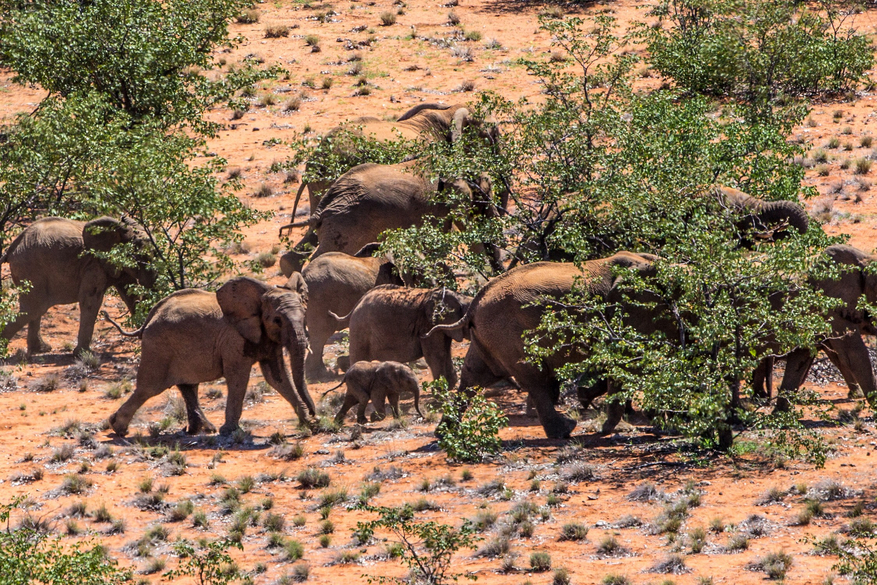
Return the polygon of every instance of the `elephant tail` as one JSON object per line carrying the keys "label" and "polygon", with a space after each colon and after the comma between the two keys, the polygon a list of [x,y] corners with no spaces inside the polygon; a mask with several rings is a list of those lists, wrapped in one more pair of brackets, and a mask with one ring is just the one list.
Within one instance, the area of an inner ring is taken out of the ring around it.
{"label": "elephant tail", "polygon": [[453,323],[436,325],[425,334],[420,337],[422,338],[427,338],[440,331],[456,331],[468,326],[470,318],[468,312],[460,319]]}
{"label": "elephant tail", "polygon": [[426,420],[426,418],[420,409],[420,392],[418,386],[418,391],[414,393],[414,408],[417,413],[422,419]]}
{"label": "elephant tail", "polygon": [[323,391],[322,397],[324,397],[329,394],[329,393],[334,391],[344,384],[346,380],[346,373],[345,375],[338,384],[328,389],[324,392]]}
{"label": "elephant tail", "polygon": [[143,331],[145,330],[146,325],[149,321],[147,318],[147,322],[138,329],[134,331],[128,332],[122,329],[120,325],[112,319],[106,311],[101,311],[104,319],[114,326],[119,332],[122,336],[129,337],[133,337],[142,338]]}
{"label": "elephant tail", "polygon": [[335,319],[336,325],[339,329],[337,330],[348,329],[350,322],[350,317],[353,311],[342,317],[338,315],[331,311],[329,311],[329,316]]}

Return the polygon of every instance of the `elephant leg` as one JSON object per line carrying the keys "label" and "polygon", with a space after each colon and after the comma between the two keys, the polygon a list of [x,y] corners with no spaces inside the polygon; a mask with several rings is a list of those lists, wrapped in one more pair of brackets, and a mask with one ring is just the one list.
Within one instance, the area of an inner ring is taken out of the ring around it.
{"label": "elephant leg", "polygon": [[335,421],[340,424],[342,423],[347,413],[354,405],[357,405],[362,401],[353,394],[348,391],[343,404],[342,404],[341,408],[335,417]]}
{"label": "elephant leg", "polygon": [[449,389],[456,386],[458,380],[451,357],[451,338],[443,335],[434,335],[426,339],[422,339],[421,343],[423,354],[434,380],[442,376],[447,380]]}
{"label": "elephant leg", "polygon": [[309,327],[310,339],[309,338],[311,351],[307,355],[305,363],[305,370],[307,379],[315,381],[325,380],[331,375],[323,360],[323,354],[325,345],[331,333],[328,333],[321,328],[313,327]]}
{"label": "elephant leg", "polygon": [[581,405],[583,410],[588,408],[595,399],[608,393],[609,390],[608,381],[601,379],[591,386],[577,386],[577,396]]}
{"label": "elephant leg", "polygon": [[785,412],[789,410],[791,406],[788,395],[797,391],[804,383],[815,357],[808,348],[798,348],[789,353],[786,359],[786,365],[785,372],[778,391],[774,412]]}
{"label": "elephant leg", "polygon": [[[626,408],[626,401],[620,400],[615,400],[609,399],[607,405],[607,417],[602,426],[601,430],[601,434],[606,435],[611,434],[617,425],[621,420]],[[607,392],[610,398],[615,394],[622,390],[617,384],[611,382],[607,382]]]}
{"label": "elephant leg", "polygon": [[751,388],[753,398],[766,399],[770,399],[773,393],[772,375],[775,359],[772,355],[761,360],[753,373]]}
{"label": "elephant leg", "polygon": [[77,355],[84,351],[89,350],[98,314],[103,301],[103,294],[93,290],[84,295],[80,295],[79,306],[80,304],[80,319],[77,344],[73,354]]}
{"label": "elephant leg", "polygon": [[160,384],[150,382],[138,376],[137,386],[132,394],[115,413],[111,415],[109,419],[110,425],[119,436],[125,436],[131,421],[134,415],[143,405],[147,400],[162,393],[168,387],[164,387]]}
{"label": "elephant leg", "polygon": [[243,403],[248,384],[251,366],[245,368],[243,364],[234,364],[238,367],[226,368],[224,372],[227,384],[227,399],[225,413],[225,422],[220,428],[220,435],[228,435],[239,428],[239,423],[242,413]]}
{"label": "elephant leg", "polygon": [[27,336],[27,352],[31,355],[49,352],[52,347],[41,337],[41,319],[49,307],[26,294],[21,296],[19,302],[19,314],[15,320],[3,329],[3,338],[10,339],[26,325],[28,329]]}
{"label": "elephant leg", "polygon": [[400,396],[398,392],[394,391],[390,391],[388,394],[388,400],[390,404],[394,417],[397,418],[401,417],[401,412],[399,406]]}
{"label": "elephant leg", "polygon": [[552,386],[558,384],[558,381],[541,372],[533,371],[514,375],[516,379],[523,389],[527,391],[535,406],[541,424],[548,438],[557,439],[565,439],[569,437],[576,425],[575,421],[557,412],[552,395],[554,391]]}
{"label": "elephant leg", "polygon": [[[300,422],[307,422],[308,418],[305,410],[305,406],[290,384],[286,369],[282,359],[282,351],[273,358],[259,361],[260,368],[267,383],[279,393],[293,408]],[[247,389],[245,383],[244,391]],[[229,387],[229,394],[232,392]]]}
{"label": "elephant leg", "polygon": [[187,434],[195,435],[202,431],[208,433],[212,433],[216,432],[216,428],[207,418],[201,409],[198,397],[198,384],[178,384],[177,386],[184,400],[186,407],[188,422]]}
{"label": "elephant leg", "polygon": [[[385,384],[379,382],[375,382],[372,387],[371,394],[371,401],[375,409],[371,419],[374,422],[385,419],[386,414],[386,399],[388,394],[388,390]],[[394,413],[396,417],[399,414]]]}
{"label": "elephant leg", "polygon": [[877,384],[867,348],[861,335],[857,332],[852,332],[838,339],[832,339],[827,343],[836,354],[841,371],[852,395],[856,388],[861,391],[872,406],[877,399]]}

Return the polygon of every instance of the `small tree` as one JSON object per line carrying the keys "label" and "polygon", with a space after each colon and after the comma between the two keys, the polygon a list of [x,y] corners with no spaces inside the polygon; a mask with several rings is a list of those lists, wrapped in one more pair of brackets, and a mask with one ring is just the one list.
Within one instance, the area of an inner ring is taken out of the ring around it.
{"label": "small tree", "polygon": [[239,577],[237,572],[228,570],[234,561],[227,551],[231,546],[243,551],[243,544],[228,539],[218,541],[208,542],[196,550],[191,543],[185,540],[178,541],[173,547],[180,560],[179,568],[164,573],[165,579],[172,579],[180,577],[194,577],[199,585],[226,585]]}
{"label": "small tree", "polygon": [[[414,575],[415,582],[430,585],[445,585],[464,576],[474,581],[476,576],[452,572],[453,555],[461,549],[475,549],[477,543],[480,539],[475,528],[468,520],[458,529],[432,521],[419,522],[414,519],[414,512],[410,505],[399,507],[378,507],[361,504],[357,508],[380,515],[378,519],[365,522],[358,522],[353,534],[361,542],[367,542],[377,529],[386,529],[396,536],[402,547],[401,561]],[[363,575],[369,583],[397,583],[401,585],[409,583],[408,578]]]}

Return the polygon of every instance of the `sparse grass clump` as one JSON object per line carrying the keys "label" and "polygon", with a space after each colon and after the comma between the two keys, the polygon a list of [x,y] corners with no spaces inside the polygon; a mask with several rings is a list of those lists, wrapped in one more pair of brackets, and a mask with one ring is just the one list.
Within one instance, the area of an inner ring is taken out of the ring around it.
{"label": "sparse grass clump", "polygon": [[330,478],[327,473],[313,467],[310,467],[298,474],[297,479],[301,488],[305,489],[320,488],[327,487],[330,483]]}
{"label": "sparse grass clump", "polygon": [[288,37],[290,33],[289,27],[285,25],[268,25],[265,30],[265,38],[281,38]]}
{"label": "sparse grass clump", "polygon": [[783,551],[778,551],[767,555],[759,559],[753,564],[752,568],[756,568],[761,570],[766,573],[769,579],[774,580],[784,580],[787,572],[791,568],[793,561],[792,556]]}
{"label": "sparse grass clump", "polygon": [[259,22],[261,15],[260,11],[255,9],[249,9],[244,11],[236,17],[236,21],[240,24],[253,24]]}
{"label": "sparse grass clump", "polygon": [[586,540],[589,529],[586,525],[578,523],[568,523],[563,526],[560,537],[560,541],[577,541]]}
{"label": "sparse grass clump", "polygon": [[690,572],[690,570],[685,564],[683,556],[678,554],[671,554],[671,555],[651,567],[649,571],[653,573],[666,574],[682,574]]}
{"label": "sparse grass clump", "polygon": [[545,572],[551,569],[551,563],[552,563],[550,555],[546,552],[542,551],[532,552],[530,556],[529,561],[531,569],[535,572]]}
{"label": "sparse grass clump", "polygon": [[389,12],[384,12],[380,14],[380,18],[382,26],[390,26],[395,24],[397,19],[395,13]]}
{"label": "sparse grass clump", "polygon": [[61,489],[64,493],[71,494],[81,494],[88,490],[93,484],[91,480],[79,474],[66,475],[62,484]]}

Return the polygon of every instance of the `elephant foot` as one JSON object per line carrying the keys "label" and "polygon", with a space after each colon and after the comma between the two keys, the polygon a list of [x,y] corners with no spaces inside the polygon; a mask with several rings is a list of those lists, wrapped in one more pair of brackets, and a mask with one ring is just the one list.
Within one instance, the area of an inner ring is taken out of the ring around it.
{"label": "elephant foot", "polygon": [[[374,411],[371,415],[370,419],[372,423],[382,421],[386,418],[386,414],[379,413],[378,411]],[[361,425],[362,424],[366,421],[363,417],[363,421],[359,421]]]}
{"label": "elephant foot", "polygon": [[229,436],[235,432],[239,428],[240,428],[238,424],[234,424],[224,423],[220,428],[218,433],[222,436]]}
{"label": "elephant foot", "polygon": [[37,346],[28,346],[27,351],[28,355],[35,355],[47,353],[51,352],[52,348],[51,345],[41,340]]}
{"label": "elephant foot", "polygon": [[306,371],[306,377],[308,382],[316,383],[320,382],[324,382],[332,379],[335,377],[333,373],[326,368],[321,369],[315,369],[311,371]]}
{"label": "elephant foot", "polygon": [[[84,352],[88,352],[91,353],[91,351],[90,346],[76,346],[73,351],[73,355],[77,357],[81,356]],[[48,348],[48,344],[46,344],[47,349]],[[47,352],[50,348],[46,350]]]}
{"label": "elephant foot", "polygon": [[109,421],[110,426],[113,430],[118,436],[123,437],[127,435],[128,427],[127,425],[123,425],[120,421],[118,421],[117,413],[115,413],[110,416]]}
{"label": "elephant foot", "polygon": [[543,427],[547,437],[551,439],[568,439],[575,428],[577,424],[576,421],[566,417],[561,417],[559,421],[550,425],[543,425]]}
{"label": "elephant foot", "polygon": [[864,394],[859,387],[853,387],[849,388],[848,395],[848,399],[859,399],[864,398]]}
{"label": "elephant foot", "polygon": [[791,403],[787,398],[782,396],[777,396],[776,403],[773,412],[775,414],[789,412],[791,409]]}
{"label": "elephant foot", "polygon": [[205,418],[195,421],[191,421],[188,426],[186,433],[189,435],[196,435],[201,433],[208,434],[212,434],[217,432],[215,425]]}

